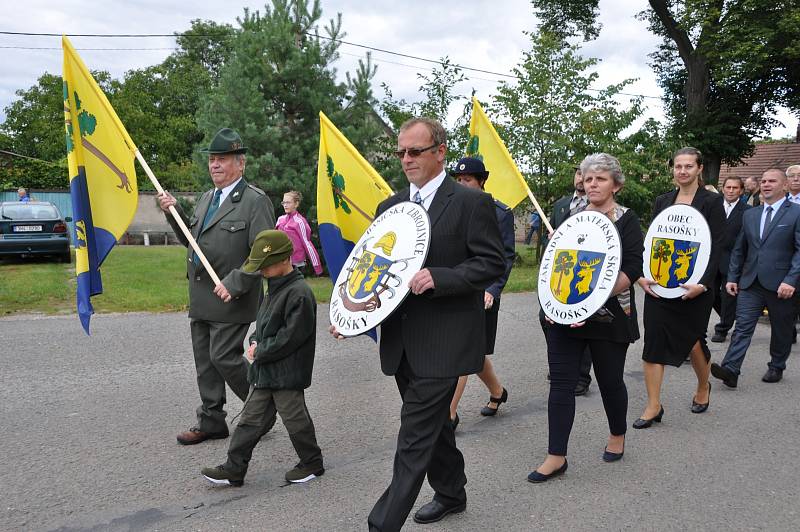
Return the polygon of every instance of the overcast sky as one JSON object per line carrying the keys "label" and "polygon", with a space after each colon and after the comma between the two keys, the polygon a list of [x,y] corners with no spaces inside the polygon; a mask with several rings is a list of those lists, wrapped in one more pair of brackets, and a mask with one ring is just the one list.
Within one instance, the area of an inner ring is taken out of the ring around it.
{"label": "overcast sky", "polygon": [[[455,63],[499,73],[508,73],[529,47],[528,37],[522,32],[534,30],[536,24],[528,0],[442,0],[435,2],[416,0],[401,3],[385,0],[322,0],[324,21],[342,12],[346,41],[431,59],[447,56]],[[245,7],[263,10],[264,1],[196,1],[191,3],[180,0],[107,0],[103,2],[80,0],[27,0],[14,3],[13,11],[6,10],[0,24],[0,31],[47,33],[146,34],[169,34],[186,30],[194,18],[233,24]],[[600,58],[598,88],[630,78],[639,79],[625,91],[657,98],[661,93],[646,57],[656,48],[657,40],[635,16],[647,3],[642,0],[600,0],[602,29],[599,39],[585,45],[582,55]],[[61,74],[62,60],[59,37],[16,36],[0,35],[0,57],[4,72],[0,80],[0,122],[5,118],[4,110],[15,98],[14,91],[29,88],[43,72]],[[71,37],[73,43],[90,69],[107,70],[115,77],[120,77],[128,70],[160,63],[174,48],[174,38],[101,38]],[[378,66],[374,93],[381,98],[380,82],[386,82],[396,96],[412,101],[419,100],[417,73],[429,74],[432,64],[373,51],[373,60]],[[502,77],[489,74],[467,72],[469,81],[458,84],[455,91],[468,95],[474,87],[481,99],[490,98]],[[336,65],[341,77],[364,57],[365,49],[342,44],[340,62]],[[777,116],[785,125],[772,131],[773,138],[794,135],[798,125],[797,117],[784,110]],[[645,98],[649,115],[663,121],[662,103],[656,98]],[[87,48],[123,48],[127,50],[99,51]]]}

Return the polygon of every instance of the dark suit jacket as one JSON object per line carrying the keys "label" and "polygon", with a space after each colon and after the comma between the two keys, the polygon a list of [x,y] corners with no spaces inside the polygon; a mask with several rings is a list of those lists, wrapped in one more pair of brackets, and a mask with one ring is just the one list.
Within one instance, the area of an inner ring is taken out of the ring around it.
{"label": "dark suit jacket", "polygon": [[[711,192],[700,186],[694,196],[691,206],[698,210],[703,215],[709,226],[712,242],[710,259],[707,268],[699,282],[710,289],[714,286],[716,274],[718,270],[725,228],[725,214],[719,194]],[[666,208],[673,205],[678,194],[678,189],[658,196],[655,200],[652,214],[653,218]]]}
{"label": "dark suit jacket", "polygon": [[259,189],[249,185],[242,179],[221,204],[208,224],[201,230],[203,220],[213,198],[214,189],[207,191],[200,197],[190,218],[178,209],[190,231],[225,286],[235,299],[225,304],[219,297],[213,294],[214,284],[201,262],[196,267],[192,259],[194,253],[172,215],[165,213],[179,240],[187,247],[187,277],[189,281],[189,318],[201,320],[228,323],[249,323],[255,320],[261,293],[261,274],[246,274],[239,269],[244,263],[257,234],[264,230],[274,228],[275,220],[273,207],[265,193]]}
{"label": "dark suit jacket", "polygon": [[800,207],[785,199],[783,204],[774,214],[770,225],[765,228],[765,237],[762,241],[759,235],[761,217],[765,207],[764,205],[749,209],[743,215],[743,227],[731,256],[728,282],[738,283],[740,289],[747,289],[757,280],[767,290],[776,291],[781,282],[797,287],[800,276]]}
{"label": "dark suit jacket", "polygon": [[558,228],[569,216],[570,208],[570,204],[575,193],[565,196],[557,200],[553,205],[553,211],[550,218],[550,223],[554,230]]}
{"label": "dark suit jacket", "polygon": [[[388,376],[396,373],[404,354],[413,373],[419,377],[446,378],[475,373],[482,369],[485,355],[484,290],[505,271],[502,243],[493,201],[489,194],[458,185],[447,177],[436,192],[428,211],[431,223],[431,241],[424,267],[429,269],[436,287],[420,295],[409,294],[406,299],[381,326],[380,351],[382,371]],[[410,200],[408,187],[378,205],[376,216],[398,203]]]}
{"label": "dark suit jacket", "polygon": [[486,289],[495,299],[499,299],[502,291],[506,285],[516,257],[515,244],[515,231],[513,211],[507,206],[498,200],[494,200],[497,219],[501,234],[503,244],[505,267],[505,272]]}
{"label": "dark suit jacket", "polygon": [[[719,266],[718,271],[726,278],[729,269],[730,257],[732,251],[742,227],[742,216],[745,211],[751,208],[741,197],[725,221],[725,231],[721,246]],[[724,214],[724,196],[721,200],[723,207]]]}

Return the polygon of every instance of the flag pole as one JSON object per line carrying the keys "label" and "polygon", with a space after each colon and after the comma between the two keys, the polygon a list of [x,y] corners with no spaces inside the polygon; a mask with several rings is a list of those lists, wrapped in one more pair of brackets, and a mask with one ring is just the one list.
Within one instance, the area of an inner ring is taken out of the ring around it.
{"label": "flag pole", "polygon": [[[169,211],[172,215],[180,228],[183,234],[194,251],[197,257],[203,265],[216,285],[220,284],[221,281],[202,251],[186,225],[174,206],[170,206]],[[135,156],[144,169],[151,182],[159,194],[163,194],[164,191],[156,177],[138,150],[135,151]]]}
{"label": "flag pole", "polygon": [[553,228],[550,223],[535,197],[532,193],[530,189],[526,183],[526,190],[530,199],[532,202],[534,207],[538,213],[542,221],[550,233],[553,233]]}

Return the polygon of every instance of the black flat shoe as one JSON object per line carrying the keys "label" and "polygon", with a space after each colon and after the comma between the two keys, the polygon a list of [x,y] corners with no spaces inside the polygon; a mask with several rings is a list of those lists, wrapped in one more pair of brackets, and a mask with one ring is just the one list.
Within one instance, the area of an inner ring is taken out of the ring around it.
{"label": "black flat shoe", "polygon": [[711,383],[709,381],[708,386],[708,392],[709,396],[708,398],[708,402],[704,403],[698,403],[693,399],[692,403],[691,412],[697,414],[705,412],[708,408],[710,403]]}
{"label": "black flat shoe", "polygon": [[623,441],[623,448],[622,452],[618,453],[610,452],[606,446],[603,453],[602,458],[605,462],[614,462],[619,460],[623,457],[624,453],[624,438]]}
{"label": "black flat shoe", "polygon": [[424,505],[414,514],[413,519],[416,523],[425,524],[437,522],[452,513],[458,513],[463,512],[466,508],[466,502],[455,506],[446,506],[435,500],[432,501]]}
{"label": "black flat shoe", "polygon": [[664,409],[662,404],[659,412],[654,418],[648,419],[638,418],[632,425],[634,429],[645,429],[651,427],[654,422],[660,423],[664,414]]}
{"label": "black flat shoe", "polygon": [[499,408],[500,404],[505,403],[508,398],[508,391],[504,388],[500,398],[492,397],[490,395],[489,403],[493,403],[497,404],[497,408],[491,408],[488,403],[481,409],[480,414],[483,416],[494,416],[497,412]]}
{"label": "black flat shoe", "polygon": [[563,465],[549,474],[542,474],[535,470],[528,475],[527,480],[532,483],[541,483],[563,474],[567,470],[568,466],[566,459]]}

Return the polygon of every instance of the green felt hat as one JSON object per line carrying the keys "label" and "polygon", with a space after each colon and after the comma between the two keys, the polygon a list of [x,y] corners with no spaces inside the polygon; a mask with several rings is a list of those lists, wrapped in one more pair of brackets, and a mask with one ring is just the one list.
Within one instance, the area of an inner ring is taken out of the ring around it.
{"label": "green felt hat", "polygon": [[249,256],[243,265],[242,270],[248,273],[252,273],[287,259],[291,254],[293,250],[293,246],[286,233],[279,230],[264,230],[257,235]]}
{"label": "green felt hat", "polygon": [[225,154],[229,153],[238,154],[242,154],[247,152],[247,148],[244,146],[241,138],[237,132],[229,128],[223,128],[216,133],[208,148],[201,149],[201,153],[216,154]]}

